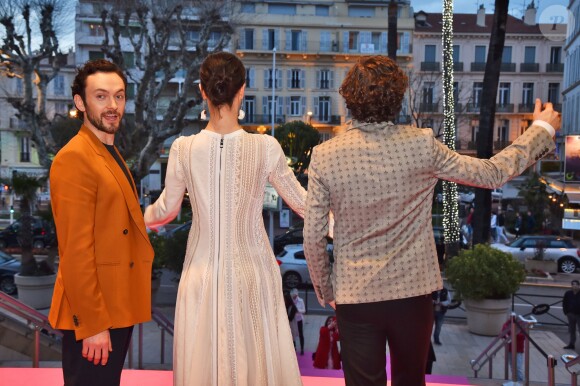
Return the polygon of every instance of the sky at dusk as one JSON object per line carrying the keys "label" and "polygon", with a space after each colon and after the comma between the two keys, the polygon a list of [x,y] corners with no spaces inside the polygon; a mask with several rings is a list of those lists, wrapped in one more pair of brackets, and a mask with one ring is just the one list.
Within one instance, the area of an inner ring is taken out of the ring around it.
{"label": "sky at dusk", "polygon": [[[486,10],[486,13],[493,13],[495,0],[454,0],[454,13],[476,13],[480,5],[483,4]],[[421,10],[428,12],[441,13],[443,1],[425,0],[411,0],[411,5],[416,13]],[[565,8],[569,2],[568,0],[535,0],[534,3],[538,10],[538,15],[542,14],[547,8],[551,7],[560,6]],[[517,17],[521,17],[524,11],[531,2],[531,0],[510,0],[508,10],[510,14]],[[553,8],[546,11],[558,12],[558,8]]]}

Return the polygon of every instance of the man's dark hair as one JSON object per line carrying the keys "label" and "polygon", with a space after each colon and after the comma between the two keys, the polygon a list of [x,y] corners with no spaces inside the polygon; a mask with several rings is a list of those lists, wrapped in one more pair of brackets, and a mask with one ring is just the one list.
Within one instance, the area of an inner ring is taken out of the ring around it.
{"label": "man's dark hair", "polygon": [[[77,68],[77,73],[71,87],[72,92],[72,96],[79,95],[85,104],[86,102],[85,95],[86,81],[89,76],[98,72],[109,73],[116,73],[123,81],[126,90],[127,87],[127,79],[121,68],[117,65],[105,59],[97,59],[86,62],[83,66]],[[84,119],[84,115],[82,111],[78,111],[77,117],[82,120]]]}
{"label": "man's dark hair", "polygon": [[571,284],[575,284],[580,285],[580,282],[579,281],[575,279],[576,280],[572,280],[571,283]]}

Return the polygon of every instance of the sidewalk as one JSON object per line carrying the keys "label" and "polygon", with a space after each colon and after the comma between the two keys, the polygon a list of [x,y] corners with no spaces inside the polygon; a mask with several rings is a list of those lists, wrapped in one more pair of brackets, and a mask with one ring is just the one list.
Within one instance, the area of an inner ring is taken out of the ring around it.
{"label": "sidewalk", "polygon": [[[479,379],[474,379],[474,373],[469,362],[478,357],[492,341],[493,337],[478,336],[469,332],[464,319],[447,318],[442,328],[440,337],[443,345],[434,347],[437,359],[433,366],[433,374],[463,376],[468,377],[473,384],[480,385],[499,385],[503,383],[504,373],[504,364],[503,350],[499,353],[493,361],[493,380],[486,379],[489,371],[487,365],[479,371]],[[557,365],[555,369],[556,383],[562,385],[571,385],[570,375],[566,370],[560,356],[566,354],[575,354],[574,351],[562,349],[565,344],[558,336],[566,336],[566,327],[544,327],[531,330],[531,335],[534,340],[546,353],[555,357],[557,361]],[[144,363],[158,363],[145,368],[159,368],[160,348],[160,330],[153,321],[145,325],[143,359]],[[328,315],[321,314],[317,313],[306,313],[304,326],[305,344],[305,352],[316,352],[320,328],[324,323]],[[174,308],[176,292],[176,286],[169,277],[165,277],[159,292],[156,296],[156,305],[170,320],[174,320]],[[546,385],[548,378],[548,371],[545,359],[538,350],[531,346],[530,367],[530,385]],[[167,365],[160,367],[170,369],[172,361],[172,338],[166,335],[165,357]],[[570,281],[577,274],[559,274],[556,280],[564,285],[569,285]],[[137,354],[135,350],[134,365],[136,366]]]}

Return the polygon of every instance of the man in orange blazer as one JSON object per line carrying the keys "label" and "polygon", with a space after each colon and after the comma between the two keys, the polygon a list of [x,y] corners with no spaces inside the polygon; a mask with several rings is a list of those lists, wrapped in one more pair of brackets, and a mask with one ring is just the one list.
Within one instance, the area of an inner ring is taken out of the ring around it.
{"label": "man in orange blazer", "polygon": [[88,62],[78,70],[71,91],[83,124],[79,132],[55,157],[50,172],[51,198],[59,245],[60,263],[49,316],[51,326],[63,330],[63,371],[65,386],[118,386],[134,324],[150,321],[151,313],[150,285],[153,251],[148,238],[134,182],[125,163],[114,145],[114,139],[124,113],[125,103],[126,78],[120,68],[105,59]]}

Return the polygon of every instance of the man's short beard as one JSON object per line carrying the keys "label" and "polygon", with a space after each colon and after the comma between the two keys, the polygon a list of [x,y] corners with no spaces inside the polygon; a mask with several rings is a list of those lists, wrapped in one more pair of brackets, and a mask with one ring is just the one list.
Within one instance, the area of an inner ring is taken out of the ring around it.
{"label": "man's short beard", "polygon": [[[114,134],[118,131],[120,124],[115,127],[114,126],[110,127],[106,127],[101,117],[98,118],[91,114],[91,113],[87,108],[87,111],[85,112],[88,119],[91,124],[98,130],[104,132],[108,134]],[[122,115],[118,113],[116,113],[120,115],[120,120],[122,119]]]}

